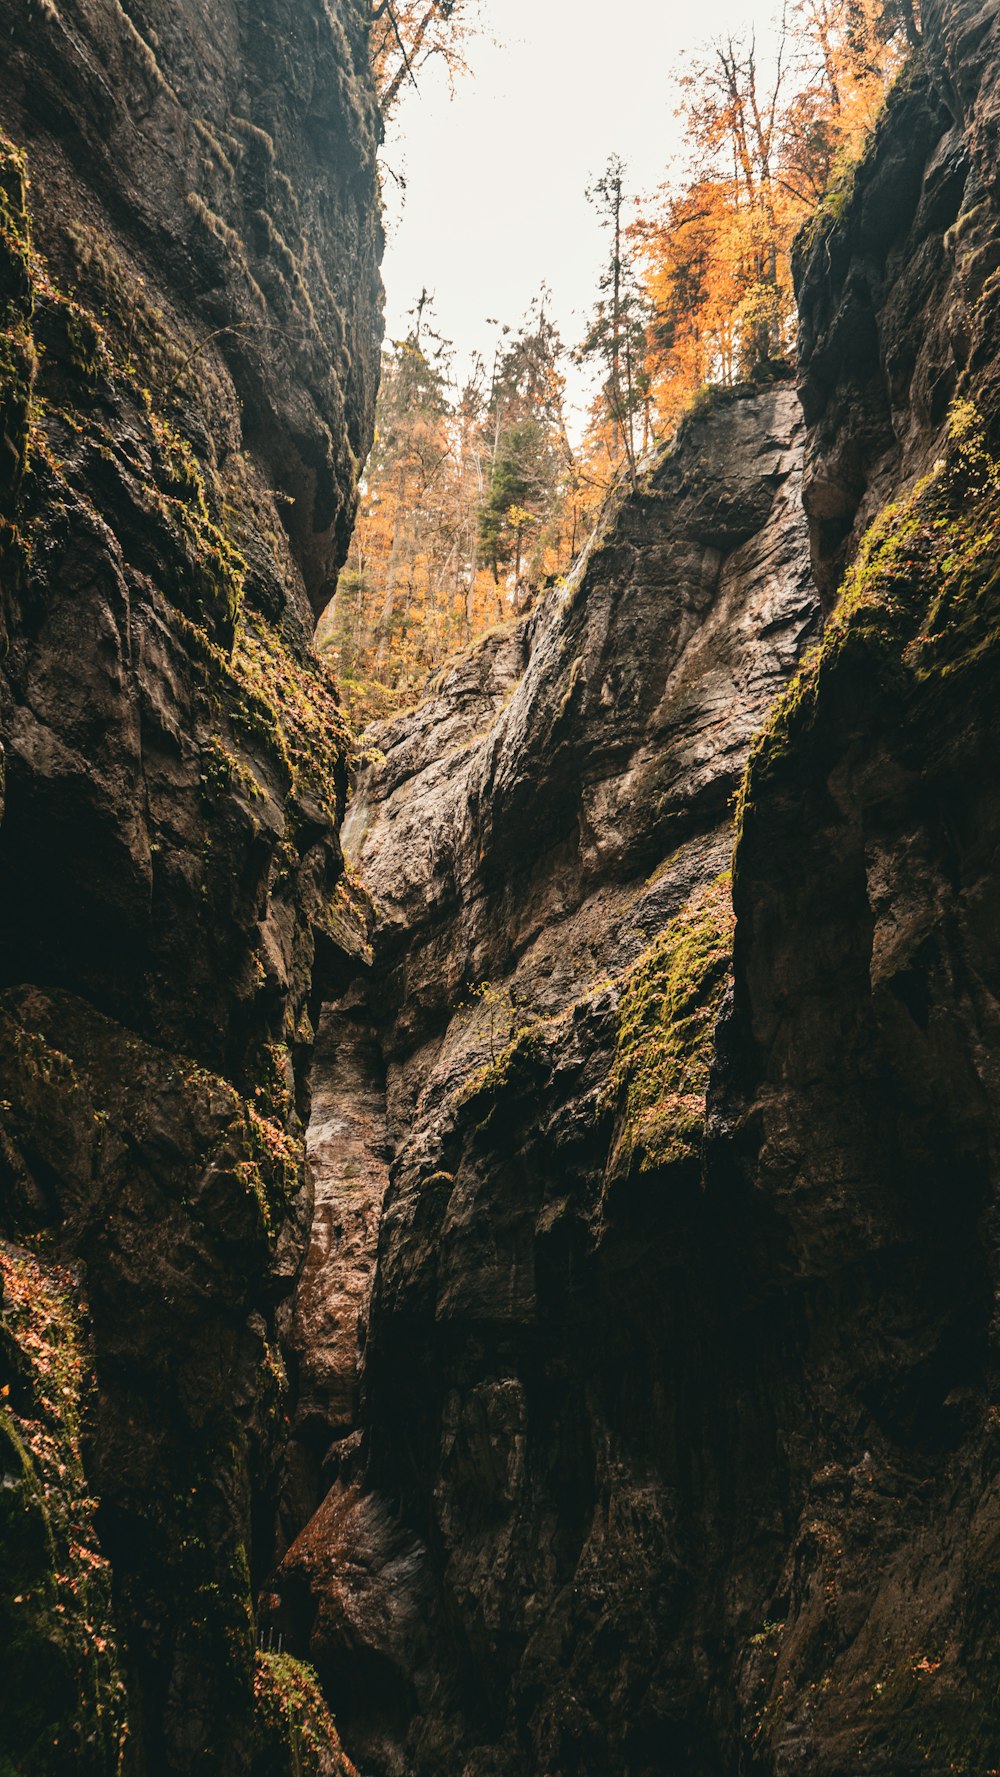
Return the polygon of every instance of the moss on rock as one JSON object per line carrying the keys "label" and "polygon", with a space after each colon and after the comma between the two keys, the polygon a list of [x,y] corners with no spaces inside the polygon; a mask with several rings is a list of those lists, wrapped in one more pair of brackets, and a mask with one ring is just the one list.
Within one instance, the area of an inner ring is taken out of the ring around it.
{"label": "moss on rock", "polygon": [[4,1581],[0,1594],[0,1643],[3,1647],[0,1770],[24,1777],[105,1777],[120,1770],[125,1736],[125,1707],[111,1603],[110,1573],[95,1530],[96,1505],[87,1486],[81,1450],[89,1368],[77,1277],[7,1243],[0,1243],[0,1544]]}
{"label": "moss on rock", "polygon": [[865,672],[872,696],[904,695],[994,660],[1000,640],[1000,460],[991,449],[975,404],[963,398],[952,405],[946,454],[898,500],[886,506],[864,536],[822,640],[778,702],[751,750],[737,805],[740,828],[763,783],[789,759],[814,724],[819,707],[843,676]]}
{"label": "moss on rock", "polygon": [[287,768],[293,795],[300,806],[309,805],[333,826],[342,816],[347,785],[346,772],[350,737],[332,679],[316,655],[295,657],[277,630],[262,617],[250,613],[238,630],[231,659],[225,670],[237,687],[239,700],[233,721],[245,732],[262,740]]}
{"label": "moss on rock", "polygon": [[[37,363],[31,328],[33,300],[30,228],[27,207],[27,179],[24,155],[0,131],[0,513],[6,513],[26,467],[29,420]],[[4,531],[0,528],[0,550],[5,545]]]}
{"label": "moss on rock", "polygon": [[995,1687],[982,1691],[969,1682],[958,1682],[943,1660],[916,1653],[874,1684],[869,1707],[858,1721],[860,1761],[869,1761],[874,1769],[904,1773],[922,1771],[949,1777],[980,1777],[980,1773],[992,1773],[1000,1756],[1000,1723],[997,1716]]}
{"label": "moss on rock", "polygon": [[335,1723],[325,1703],[313,1669],[287,1654],[257,1653],[254,1679],[256,1736],[253,1777],[356,1777],[355,1769],[342,1750]]}
{"label": "moss on rock", "polygon": [[624,977],[618,1011],[617,1046],[609,1083],[609,1096],[619,1109],[618,1129],[610,1161],[611,1170],[650,1170],[695,1158],[700,1151],[709,1068],[715,1024],[730,972],[734,924],[728,873],[695,894]]}

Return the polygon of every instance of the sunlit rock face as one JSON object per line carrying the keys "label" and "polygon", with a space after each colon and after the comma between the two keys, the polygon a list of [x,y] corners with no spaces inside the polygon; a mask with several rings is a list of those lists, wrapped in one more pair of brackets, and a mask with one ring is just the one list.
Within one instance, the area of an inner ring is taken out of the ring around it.
{"label": "sunlit rock face", "polygon": [[[277,1578],[282,1607],[339,1695],[350,1738],[352,1681],[371,1769],[473,1777],[754,1773],[758,1777],[985,1773],[999,1766],[995,1301],[1000,970],[995,745],[1000,605],[998,14],[972,1],[923,9],[927,51],[892,96],[850,190],[799,246],[800,381],[701,414],[612,514],[571,586],[455,664],[419,711],[382,726],[348,821],[347,844],[375,899],[374,958],[354,990],[380,1034],[391,1160],[366,1337],[359,1437],[342,1438],[344,1471],[322,1509],[335,1529],[374,1514],[351,1612],[321,1565],[318,1517]],[[405,1562],[406,1635],[379,1603],[396,1561]],[[391,1705],[373,1722],[369,1674],[381,1660]]]}
{"label": "sunlit rock face", "polygon": [[[127,4],[112,0],[2,0],[0,11],[0,983],[3,1027],[0,1229],[12,1281],[0,1347],[5,1486],[0,1542],[9,1574],[0,1633],[5,1650],[0,1761],[33,1773],[144,1773],[277,1771],[281,1721],[321,1722],[315,1697],[264,1664],[255,1727],[253,1589],[272,1561],[272,1479],[284,1418],[277,1322],[307,1245],[310,1215],[302,1123],[313,1008],[336,948],[332,909],[342,864],[337,833],[346,787],[346,740],[333,693],[307,642],[346,545],[358,463],[370,445],[381,324],[375,149],[378,127],[362,12],[346,0]],[[21,1245],[41,1242],[47,1317],[40,1331],[23,1303]],[[76,1583],[80,1549],[93,1554],[101,1584]],[[58,1535],[34,1523],[42,1496]],[[59,1479],[46,1452],[68,1450]],[[334,1738],[321,1768],[340,1769]]]}
{"label": "sunlit rock face", "polygon": [[725,400],[687,426],[680,444],[647,468],[639,492],[616,502],[571,580],[529,618],[487,640],[441,675],[436,694],[414,714],[374,728],[371,741],[385,761],[367,771],[349,810],[344,842],[378,906],[378,989],[399,1012],[391,1047],[389,1115],[394,1134],[403,1132],[416,1102],[439,1098],[507,1041],[509,1020],[495,996],[461,1007],[471,988],[487,983],[522,1009],[549,1016],[566,1008],[598,979],[632,962],[694,887],[728,867],[731,808],[751,738],[816,628],[817,607],[804,547],[801,508],[801,419],[794,389],[781,385],[757,396]]}

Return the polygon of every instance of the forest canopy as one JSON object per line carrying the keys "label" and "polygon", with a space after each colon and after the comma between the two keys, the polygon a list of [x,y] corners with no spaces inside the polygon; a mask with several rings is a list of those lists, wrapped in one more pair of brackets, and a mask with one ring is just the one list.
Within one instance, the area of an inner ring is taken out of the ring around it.
{"label": "forest canopy", "polygon": [[[695,55],[676,80],[684,147],[680,170],[650,196],[630,192],[627,166],[614,155],[587,191],[602,227],[605,249],[586,334],[569,349],[552,322],[546,289],[519,323],[499,322],[468,373],[455,380],[451,344],[438,333],[427,290],[417,295],[405,337],[391,341],[384,354],[375,446],[365,472],[350,558],[320,630],[320,646],[331,655],[356,723],[414,701],[428,673],[482,631],[527,609],[540,590],[565,576],[610,489],[624,475],[634,480],[649,446],[669,437],[701,390],[765,381],[790,370],[795,350],[791,257],[796,236],[846,199],[855,164],[879,114],[888,87],[919,42],[919,14],[912,0],[792,0],[766,45],[750,31],[718,38]],[[371,44],[383,107],[388,112],[431,56],[461,73],[474,20],[472,0],[376,0]],[[566,412],[566,371],[570,359],[591,372],[593,394],[582,435],[572,438]]]}

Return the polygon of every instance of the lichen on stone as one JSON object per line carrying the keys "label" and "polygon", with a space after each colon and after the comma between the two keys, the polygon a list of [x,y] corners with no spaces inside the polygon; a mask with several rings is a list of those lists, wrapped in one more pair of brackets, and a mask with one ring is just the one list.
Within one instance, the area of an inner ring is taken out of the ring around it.
{"label": "lichen on stone", "polygon": [[250,613],[237,632],[232,657],[226,668],[240,695],[234,719],[245,732],[264,741],[287,768],[294,798],[313,802],[332,826],[340,819],[346,790],[346,760],[350,736],[330,677],[318,658],[296,658],[284,643],[278,631],[262,618]]}
{"label": "lichen on stone", "polygon": [[[37,363],[31,328],[33,301],[30,228],[27,207],[27,176],[25,156],[0,131],[0,488],[16,493],[26,466],[29,420]],[[0,495],[0,552],[5,546],[8,501]]]}

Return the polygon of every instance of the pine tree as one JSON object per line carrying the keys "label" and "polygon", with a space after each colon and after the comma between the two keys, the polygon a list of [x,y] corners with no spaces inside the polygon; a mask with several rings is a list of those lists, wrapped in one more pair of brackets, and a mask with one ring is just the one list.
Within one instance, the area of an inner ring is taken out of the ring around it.
{"label": "pine tree", "polygon": [[620,442],[621,453],[631,481],[635,486],[638,456],[648,447],[650,426],[649,380],[646,368],[646,334],[649,311],[638,279],[633,244],[626,226],[625,163],[616,155],[611,155],[604,173],[587,192],[610,241],[611,253],[599,280],[599,295],[591,325],[578,353],[581,359],[597,362],[602,377],[600,398]]}

